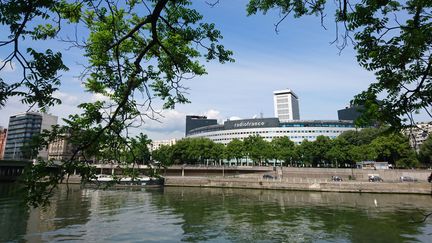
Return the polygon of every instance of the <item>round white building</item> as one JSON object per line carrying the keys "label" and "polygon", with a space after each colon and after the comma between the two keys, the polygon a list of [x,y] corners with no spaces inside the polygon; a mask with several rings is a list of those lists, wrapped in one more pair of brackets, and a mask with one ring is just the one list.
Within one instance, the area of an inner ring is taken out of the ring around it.
{"label": "round white building", "polygon": [[238,139],[242,140],[250,136],[258,135],[264,138],[265,140],[270,141],[274,138],[285,136],[297,144],[299,144],[304,140],[314,141],[320,135],[331,138],[335,138],[345,131],[356,130],[353,121],[345,120],[296,120],[280,122],[278,118],[257,118],[259,119],[230,120],[226,121],[222,124],[204,126],[193,129],[186,132],[186,137],[199,137],[208,138],[217,143],[227,144],[234,139]]}

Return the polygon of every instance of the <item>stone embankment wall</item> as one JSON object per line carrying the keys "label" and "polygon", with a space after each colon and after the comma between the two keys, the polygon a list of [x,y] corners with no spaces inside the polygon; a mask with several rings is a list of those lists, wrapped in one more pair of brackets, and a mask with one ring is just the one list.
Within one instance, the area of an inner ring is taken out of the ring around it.
{"label": "stone embankment wall", "polygon": [[339,192],[389,193],[425,194],[431,194],[432,190],[431,184],[426,182],[413,182],[409,183],[405,182],[390,183],[386,182],[342,181],[344,182],[324,182],[318,179],[292,180],[286,180],[281,178],[277,179],[269,179],[271,180],[256,178],[228,178],[194,177],[167,177],[165,180],[165,186],[208,187],[233,188],[266,189],[284,190],[305,191]]}
{"label": "stone embankment wall", "polygon": [[386,182],[395,182],[399,181],[401,176],[409,176],[416,179],[420,182],[427,182],[427,177],[431,174],[432,170],[408,170],[410,169],[403,170],[399,169],[379,170],[347,169],[337,168],[339,169],[329,168],[304,168],[286,167],[281,168],[276,168],[276,171],[268,173],[264,173],[249,175],[242,175],[242,177],[261,178],[263,174],[269,174],[273,176],[281,177],[284,179],[296,181],[303,180],[330,181],[332,176],[341,176],[344,181],[348,181],[350,177],[356,181],[368,181],[368,176],[372,174],[378,175]]}

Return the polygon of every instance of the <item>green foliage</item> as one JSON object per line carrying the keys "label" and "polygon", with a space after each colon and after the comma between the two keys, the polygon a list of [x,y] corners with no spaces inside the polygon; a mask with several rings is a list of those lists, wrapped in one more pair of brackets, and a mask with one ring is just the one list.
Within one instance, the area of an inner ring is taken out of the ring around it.
{"label": "green foliage", "polygon": [[325,153],[325,157],[337,167],[338,167],[342,164],[346,163],[351,165],[352,167],[355,162],[355,160],[353,157],[353,152],[352,152],[354,145],[351,144],[347,142],[344,138],[339,137],[331,141],[330,149]]}
{"label": "green foliage", "polygon": [[243,141],[242,141],[238,139],[234,139],[228,143],[225,150],[225,158],[228,160],[235,158],[238,165],[240,159],[244,157],[245,153],[245,150],[243,145]]}
{"label": "green foliage", "polygon": [[173,156],[173,149],[171,146],[163,145],[160,148],[152,152],[152,156],[153,160],[160,162],[163,166],[169,166],[173,165],[174,161]]}
{"label": "green foliage", "polygon": [[274,138],[270,143],[272,151],[272,158],[281,161],[285,162],[286,164],[290,163],[292,165],[295,154],[294,149],[295,145],[293,141],[292,141],[287,137],[286,136],[282,137]]}
{"label": "green foliage", "polygon": [[151,139],[148,139],[147,135],[141,133],[135,138],[131,138],[126,151],[126,162],[131,163],[144,164],[148,164],[150,161],[150,155],[151,155],[148,147],[151,143]]}
{"label": "green foliage", "polygon": [[356,145],[361,145],[370,144],[373,140],[379,136],[384,134],[385,133],[387,129],[385,127],[381,127],[379,128],[365,128],[358,131],[359,130],[353,131],[347,131],[341,134],[338,138],[346,140],[349,144]]}
{"label": "green foliage", "polygon": [[187,138],[179,141],[175,144],[171,146],[162,146],[157,150],[153,151],[153,159],[157,161],[162,163],[165,167],[173,164],[203,164],[215,162],[220,162],[224,155],[225,146],[222,144],[217,144],[209,139],[205,138]]}
{"label": "green foliage", "polygon": [[268,0],[250,0],[247,6],[247,11],[249,15],[255,14],[259,11],[261,11],[265,14],[271,9],[276,8],[280,9],[282,15],[286,15],[292,12],[294,17],[298,18],[304,15],[313,15],[320,14],[324,8],[325,0],[315,0],[311,1],[297,0],[290,1]]}
{"label": "green foliage", "polygon": [[319,135],[313,143],[314,146],[313,151],[313,159],[314,165],[321,164],[328,164],[328,159],[327,155],[328,151],[330,151],[332,145],[331,142],[330,138],[322,135]]}
{"label": "green foliage", "polygon": [[[357,131],[348,131],[343,133],[334,140],[324,136],[318,136],[315,141],[304,140],[301,144],[296,145],[286,137],[275,138],[270,142],[265,141],[261,136],[250,136],[242,140],[234,139],[225,146],[204,138],[189,138],[183,139],[173,146],[163,146],[159,149],[153,152],[153,158],[158,161],[167,166],[174,164],[220,164],[222,158],[227,160],[236,159],[238,164],[241,159],[247,158],[252,159],[255,165],[263,165],[271,160],[275,160],[286,165],[295,166],[313,166],[350,167],[355,166],[355,162],[366,161],[385,161],[398,167],[410,168],[418,166],[418,162],[415,151],[410,147],[408,138],[399,133],[388,133],[386,128],[370,128]],[[424,149],[426,155],[431,142],[426,141]]]}
{"label": "green foliage", "polygon": [[25,141],[21,151],[23,155],[23,158],[30,160],[35,159],[37,159],[37,154],[38,156],[39,151],[43,149],[48,150],[48,146],[50,142],[54,141],[58,135],[62,130],[58,125],[52,126],[52,130],[48,131],[49,130],[44,130],[39,134],[34,134],[29,140]]}
{"label": "green foliage", "polygon": [[25,187],[24,187],[26,199],[30,206],[36,207],[40,205],[45,206],[49,204],[49,199],[53,194],[57,186],[58,182],[63,180],[64,173],[60,172],[59,168],[50,161],[39,160],[38,163],[25,168],[24,173],[22,177],[22,182],[24,182]]}
{"label": "green foliage", "polygon": [[[357,105],[363,105],[365,110],[361,118],[357,121],[359,125],[367,125],[374,121],[378,121],[390,124],[393,129],[400,129],[405,125],[403,117],[407,116],[411,119],[411,114],[424,110],[430,115],[430,108],[432,104],[432,87],[431,83],[432,67],[432,58],[430,54],[432,42],[432,14],[431,16],[432,2],[427,0],[391,1],[374,0],[360,1],[339,1],[339,5],[334,13],[328,5],[333,5],[333,1],[321,0],[314,0],[310,1],[302,0],[285,1],[273,0],[250,0],[247,8],[248,14],[255,14],[261,12],[265,14],[272,9],[279,9],[281,16],[281,21],[291,15],[296,18],[307,15],[319,15],[322,19],[327,15],[324,10],[327,6],[328,11],[335,17],[337,28],[336,38],[335,42],[341,50],[352,42],[357,53],[357,60],[360,66],[375,74],[375,80],[366,90],[355,97],[353,103]],[[282,22],[278,22],[276,27]]]}
{"label": "green foliage", "polygon": [[[16,96],[22,97],[22,102],[26,104],[32,105],[36,104],[39,108],[43,110],[52,105],[60,104],[60,100],[52,96],[53,92],[57,90],[60,83],[59,72],[69,70],[63,63],[61,53],[48,49],[43,52],[38,52],[32,48],[22,49],[20,42],[24,39],[31,39],[35,41],[55,38],[61,28],[60,19],[56,18],[58,11],[76,4],[70,4],[63,1],[53,1],[51,0],[30,2],[22,0],[13,1],[2,1],[0,4],[0,24],[5,27],[3,36],[0,40],[0,48],[4,48],[2,59],[4,61],[0,67],[0,71],[15,61],[21,66],[22,74],[18,82],[8,83],[0,78],[0,105],[3,106],[9,97]],[[38,20],[41,24],[35,25],[31,23]]]}
{"label": "green foliage", "polygon": [[299,159],[303,164],[315,166],[319,164],[327,164],[328,162],[327,154],[331,147],[331,141],[328,137],[322,136],[318,136],[316,141],[312,142],[305,140],[299,145],[296,152]]}
{"label": "green foliage", "polygon": [[363,144],[365,145],[354,146],[352,147],[350,152],[353,157],[353,160],[357,162],[360,161],[372,161],[376,159],[377,157],[376,150],[369,144]]}
{"label": "green foliage", "polygon": [[[175,104],[188,102],[181,79],[207,74],[201,60],[210,61],[215,60],[221,63],[232,62],[232,52],[225,49],[220,42],[222,36],[214,24],[204,22],[201,14],[191,7],[191,1],[150,0],[146,1],[109,1],[95,2],[90,0],[76,1],[57,0],[29,1],[20,0],[12,1],[0,1],[0,24],[6,33],[0,38],[1,58],[5,60],[0,67],[0,71],[13,62],[17,63],[22,73],[16,82],[0,79],[0,105],[4,107],[9,97],[20,96],[23,103],[42,109],[61,103],[53,94],[59,87],[61,73],[68,71],[62,60],[63,49],[56,51],[51,49],[41,50],[36,47],[39,41],[62,39],[61,31],[65,28],[75,27],[82,30],[79,39],[69,41],[71,46],[80,49],[84,54],[87,64],[82,78],[87,92],[107,98],[98,101],[79,104],[82,114],[71,115],[65,120],[66,126],[61,131],[53,131],[52,135],[40,136],[29,146],[28,155],[33,158],[41,145],[45,146],[50,137],[66,135],[74,149],[72,157],[62,163],[61,168],[78,168],[81,162],[90,163],[96,160],[108,163],[147,163],[150,157],[146,145],[150,142],[144,134],[132,139],[129,134],[129,128],[138,126],[144,122],[145,118],[153,118],[157,115],[152,105],[155,98],[162,99],[164,108],[174,108]],[[215,147],[206,142],[205,146],[193,143],[192,147],[203,149],[198,152],[192,150],[185,155],[173,148],[173,157],[181,161],[203,162],[213,156],[217,161],[224,155],[220,146]],[[26,49],[21,43],[24,38],[32,40],[33,45]],[[52,185],[59,183],[64,175],[63,171],[58,177],[53,177]],[[88,174],[82,174],[83,180],[89,179]],[[40,197],[30,197],[39,201]],[[26,180],[28,184],[37,183]],[[43,178],[34,176],[35,180]]]}
{"label": "green foliage", "polygon": [[314,159],[313,154],[313,143],[307,140],[303,140],[300,145],[296,146],[295,150],[296,156],[299,162],[304,165],[312,165]]}
{"label": "green foliage", "polygon": [[271,148],[270,143],[264,140],[261,136],[257,135],[255,136],[248,136],[250,137],[244,139],[243,143],[245,154],[245,155],[251,159],[252,159],[255,164],[260,164],[260,165],[267,160],[271,158]]}
{"label": "green foliage", "polygon": [[[67,126],[36,138],[28,151],[30,157],[34,157],[39,146],[45,146],[52,138],[66,133],[75,150],[72,157],[60,165],[61,173],[48,177],[44,169],[37,166],[30,172],[38,174],[25,180],[35,206],[51,194],[46,188],[53,188],[70,172],[78,168],[84,181],[91,177],[92,171],[85,166],[94,159],[102,159],[106,162],[145,163],[149,155],[145,148],[149,140],[144,136],[130,138],[127,128],[141,124],[144,117],[154,117],[152,102],[155,97],[162,100],[165,108],[174,108],[175,104],[188,102],[181,79],[207,74],[201,60],[216,60],[221,63],[233,61],[231,51],[226,50],[220,42],[222,36],[213,23],[204,23],[202,14],[191,8],[192,1],[151,0],[147,1],[104,1],[96,3],[90,0],[71,2],[64,0],[45,0],[41,1],[8,0],[0,2],[0,22],[6,33],[0,38],[0,45],[3,61],[0,71],[13,62],[18,63],[21,73],[16,82],[0,79],[0,106],[4,106],[10,97],[19,96],[23,103],[43,109],[61,102],[52,95],[59,88],[61,73],[69,70],[62,61],[62,50],[26,48],[21,45],[23,39],[33,40],[35,47],[39,41],[59,38],[61,30],[66,26],[77,24],[83,29],[84,41],[72,41],[73,46],[83,51],[88,63],[84,76],[86,91],[107,98],[102,101],[81,104],[82,114],[72,115],[65,121]],[[364,105],[365,111],[360,123],[375,120],[390,124],[394,130],[402,126],[402,116],[424,109],[429,109],[432,103],[432,88],[430,84],[432,69],[430,50],[432,41],[431,14],[432,2],[427,0],[393,1],[369,0],[355,2],[343,1],[334,13],[337,23],[345,27],[345,36],[339,47],[343,48],[348,43],[349,37],[353,34],[358,63],[367,70],[375,73],[376,81],[364,92],[355,97],[353,104]],[[398,135],[380,134],[368,129],[363,132],[342,136],[343,140],[332,141],[320,136],[315,143],[306,141],[292,149],[288,141],[276,141],[272,145],[259,137],[250,137],[243,141],[237,141],[226,148],[204,139],[184,139],[171,148],[154,153],[163,164],[218,162],[222,157],[238,159],[247,156],[259,164],[274,157],[291,163],[294,159],[304,164],[351,163],[361,158],[376,159],[387,159],[401,166],[411,167],[417,164],[412,151],[406,144],[406,140]],[[325,15],[326,0],[295,0],[291,1],[269,0],[250,0],[247,8],[248,14],[265,13],[275,8],[279,8],[283,20],[290,14],[297,18],[307,15]],[[380,102],[376,101],[383,93],[386,97]],[[40,166],[53,166],[41,161]],[[48,186],[38,187],[46,181]]]}
{"label": "green foliage", "polygon": [[363,129],[359,131],[348,131],[341,134],[335,141],[341,140],[345,140],[348,144],[345,150],[347,160],[351,163],[358,161],[366,161],[371,160],[382,161],[386,161],[398,167],[416,167],[418,164],[415,151],[411,148],[407,137],[406,137],[400,133],[393,133],[387,128],[373,128]]}
{"label": "green foliage", "polygon": [[215,143],[212,147],[210,153],[210,159],[214,160],[213,161],[218,163],[221,164],[222,160],[225,156],[225,147],[224,145],[219,143]]}
{"label": "green foliage", "polygon": [[432,164],[432,136],[429,135],[428,137],[423,143],[420,147],[419,156],[422,162],[423,163],[429,166]]}
{"label": "green foliage", "polygon": [[390,134],[392,135],[378,137],[372,141],[371,146],[375,151],[378,161],[386,161],[399,167],[406,167],[410,168],[418,165],[418,161],[416,157],[415,151],[410,147],[409,142],[407,138],[401,134]]}
{"label": "green foliage", "polygon": [[59,183],[68,180],[68,174],[71,174],[75,171],[83,176],[83,179],[88,180],[95,174],[95,168],[88,165],[87,163],[79,162],[74,166],[70,164],[57,164],[52,161],[46,161],[39,159],[35,163],[25,167],[24,172],[20,179],[23,184],[23,189],[26,201],[29,205],[34,207],[41,206],[46,206],[50,203],[49,199],[54,193]]}

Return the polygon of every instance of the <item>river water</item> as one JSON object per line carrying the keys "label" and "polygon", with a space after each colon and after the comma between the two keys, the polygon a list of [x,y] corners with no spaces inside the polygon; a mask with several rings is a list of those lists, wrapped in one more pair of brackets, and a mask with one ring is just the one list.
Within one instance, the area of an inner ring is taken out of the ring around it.
{"label": "river water", "polygon": [[432,217],[421,222],[425,213],[432,212],[432,196],[408,195],[303,192],[260,190],[201,188],[185,188],[173,187],[134,190],[128,189],[108,190],[83,189],[78,186],[59,188],[48,209],[26,209],[16,191],[17,187],[11,184],[0,184],[0,242],[58,242],[63,241],[94,242],[393,242],[432,242]]}

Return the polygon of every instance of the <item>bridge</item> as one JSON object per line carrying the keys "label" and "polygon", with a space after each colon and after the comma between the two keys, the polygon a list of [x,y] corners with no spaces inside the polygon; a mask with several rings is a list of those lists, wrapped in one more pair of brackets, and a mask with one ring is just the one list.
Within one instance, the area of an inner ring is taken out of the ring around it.
{"label": "bridge", "polygon": [[6,161],[2,160],[4,161],[0,161],[0,181],[7,182],[11,182],[16,180],[23,172],[25,167],[31,164],[31,162],[27,161]]}

